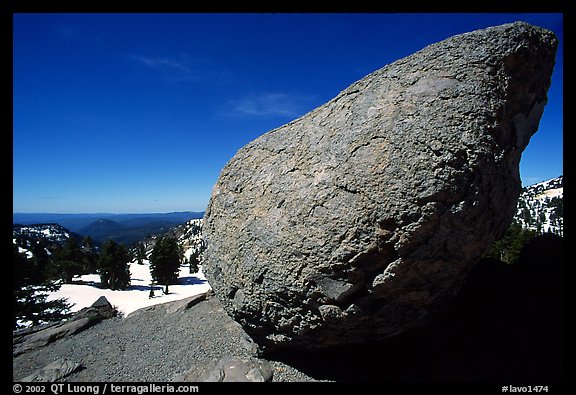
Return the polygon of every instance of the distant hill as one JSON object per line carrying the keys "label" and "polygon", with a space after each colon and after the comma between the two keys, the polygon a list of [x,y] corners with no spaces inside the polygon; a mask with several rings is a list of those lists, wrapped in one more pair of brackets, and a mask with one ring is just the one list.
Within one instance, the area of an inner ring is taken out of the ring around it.
{"label": "distant hill", "polygon": [[42,239],[48,242],[61,244],[65,242],[68,238],[78,236],[73,234],[71,231],[58,224],[52,223],[46,224],[33,224],[29,225],[13,224],[13,239]]}
{"label": "distant hill", "polygon": [[79,233],[83,235],[88,235],[92,237],[96,241],[104,240],[115,234],[122,233],[128,228],[122,224],[118,222],[107,219],[99,219],[78,230]]}
{"label": "distant hill", "polygon": [[150,235],[163,233],[174,227],[185,223],[193,219],[199,219],[203,217],[204,212],[173,212],[169,213],[125,214],[62,214],[40,213],[13,213],[13,223],[24,225],[47,223],[58,224],[82,236],[91,236],[95,243],[102,243],[108,240],[113,240],[128,246],[145,238]]}
{"label": "distant hill", "polygon": [[140,218],[120,222],[107,219],[99,219],[78,230],[78,233],[84,236],[91,236],[95,242],[101,244],[108,240],[113,240],[128,246],[143,239],[148,236],[154,234],[163,233],[176,226],[183,223],[176,220],[167,220],[152,218],[145,219]]}
{"label": "distant hill", "polygon": [[78,232],[81,229],[100,219],[108,220],[123,224],[128,222],[130,226],[140,226],[153,221],[167,221],[179,224],[186,222],[192,219],[202,218],[205,212],[198,212],[186,211],[184,212],[154,213],[136,214],[87,213],[77,214],[34,213],[13,213],[13,224],[20,224],[25,225],[47,223],[57,223],[74,232]]}
{"label": "distant hill", "polygon": [[74,233],[58,224],[50,223],[46,224],[33,224],[29,225],[13,224],[13,244],[17,245],[19,253],[25,253],[27,258],[32,258],[34,247],[39,245],[47,251],[48,255],[53,253],[56,248],[63,245],[70,237],[80,240],[81,238],[78,234]]}

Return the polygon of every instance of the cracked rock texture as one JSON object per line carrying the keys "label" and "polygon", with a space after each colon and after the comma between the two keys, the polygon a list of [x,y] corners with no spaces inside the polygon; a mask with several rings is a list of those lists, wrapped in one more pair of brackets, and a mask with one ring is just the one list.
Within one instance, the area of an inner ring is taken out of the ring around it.
{"label": "cracked rock texture", "polygon": [[265,360],[252,357],[244,357],[226,356],[215,362],[194,366],[184,373],[175,377],[174,381],[201,382],[267,382],[272,380],[274,369],[273,365],[269,362]]}
{"label": "cracked rock texture", "polygon": [[314,348],[376,340],[391,336],[425,321],[456,294],[470,269],[495,239],[501,236],[513,217],[520,189],[519,164],[521,153],[537,129],[546,101],[558,43],[552,32],[519,22],[454,36],[382,68],[355,83],[332,100],[300,118],[267,133],[242,148],[223,169],[213,191],[205,216],[204,273],[227,311],[266,349],[288,346]]}

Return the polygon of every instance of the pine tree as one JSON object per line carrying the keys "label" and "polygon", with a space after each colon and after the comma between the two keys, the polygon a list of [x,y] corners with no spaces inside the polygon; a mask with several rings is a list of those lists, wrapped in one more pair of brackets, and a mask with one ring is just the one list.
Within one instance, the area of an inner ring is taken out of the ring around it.
{"label": "pine tree", "polygon": [[66,242],[63,249],[60,252],[60,258],[63,260],[67,260],[75,262],[81,262],[82,258],[82,252],[79,244],[75,237],[69,237]]}
{"label": "pine tree", "polygon": [[51,259],[47,249],[49,244],[43,239],[39,239],[34,242],[30,248],[32,254],[32,258],[28,260],[29,264],[32,264],[34,268],[33,271],[31,280],[36,284],[45,283],[48,279],[48,269],[51,263]]}
{"label": "pine tree", "polygon": [[74,276],[82,274],[83,270],[82,259],[83,261],[83,255],[77,240],[73,237],[69,237],[63,247],[60,248],[55,251],[53,259],[48,270],[50,277],[61,280],[66,283],[71,283]]}
{"label": "pine tree", "polygon": [[152,277],[157,284],[165,284],[165,294],[169,293],[168,285],[177,283],[181,263],[183,254],[181,248],[174,237],[167,236],[159,239],[157,241],[150,257],[150,269]]}
{"label": "pine tree", "polygon": [[519,223],[513,222],[506,231],[502,238],[494,242],[486,256],[500,260],[506,263],[514,263],[519,260],[520,252],[525,245],[536,236],[536,232],[527,229],[523,229]]}
{"label": "pine tree", "polygon": [[60,279],[65,283],[72,283],[73,277],[82,273],[82,267],[81,263],[75,261],[58,259],[60,260],[54,260],[51,266],[51,271],[54,277]]}
{"label": "pine tree", "polygon": [[189,264],[189,272],[190,274],[194,274],[198,272],[199,270],[199,258],[198,254],[195,250],[190,256],[188,264]]}
{"label": "pine tree", "polygon": [[98,270],[100,275],[102,287],[114,290],[122,290],[128,288],[130,285],[130,275],[129,266],[130,258],[128,252],[124,246],[118,244],[112,240],[108,240],[103,246],[98,261]]}
{"label": "pine tree", "polygon": [[545,224],[547,219],[546,216],[546,215],[545,211],[541,211],[539,214],[539,218],[538,218],[540,223],[543,224]]}
{"label": "pine tree", "polygon": [[91,237],[89,235],[83,238],[81,245],[83,270],[85,274],[95,273],[97,269],[97,263],[98,255],[97,250]]}
{"label": "pine tree", "polygon": [[146,259],[146,255],[144,245],[141,243],[139,243],[136,249],[136,255],[137,263],[141,265],[143,264],[143,260]]}
{"label": "pine tree", "polygon": [[527,207],[522,208],[521,217],[526,225],[531,225],[532,221],[532,219],[530,211]]}
{"label": "pine tree", "polygon": [[59,321],[69,317],[70,304],[63,298],[47,301],[48,293],[58,290],[60,286],[52,282],[45,280],[38,272],[32,259],[28,259],[18,251],[18,247],[14,244],[13,249],[13,259],[12,263],[13,271],[13,329],[16,329],[26,324],[36,325],[47,322]]}
{"label": "pine tree", "polygon": [[199,270],[199,266],[198,268],[199,262],[199,255],[200,251],[195,250],[191,253],[189,261],[189,273],[192,274],[197,273]]}

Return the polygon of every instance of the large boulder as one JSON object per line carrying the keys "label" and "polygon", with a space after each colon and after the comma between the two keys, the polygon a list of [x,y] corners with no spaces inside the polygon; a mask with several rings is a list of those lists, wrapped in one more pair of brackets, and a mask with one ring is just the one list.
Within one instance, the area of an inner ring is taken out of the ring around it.
{"label": "large boulder", "polygon": [[204,272],[225,308],[258,343],[268,348],[290,346],[311,348],[383,339],[422,322],[457,293],[468,272],[495,239],[502,235],[513,217],[520,190],[519,165],[521,153],[537,129],[545,105],[558,42],[552,32],[520,22],[454,36],[382,68],[355,83],[332,100],[300,118],[267,133],[242,148],[223,169],[213,191],[205,216],[205,239]]}

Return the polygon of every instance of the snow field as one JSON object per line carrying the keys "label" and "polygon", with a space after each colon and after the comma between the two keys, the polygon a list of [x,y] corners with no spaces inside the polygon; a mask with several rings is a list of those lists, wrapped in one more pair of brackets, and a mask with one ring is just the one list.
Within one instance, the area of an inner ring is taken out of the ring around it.
{"label": "snow field", "polygon": [[[69,303],[74,304],[70,311],[75,312],[91,305],[101,296],[105,296],[111,304],[117,308],[125,317],[136,310],[153,305],[182,299],[205,292],[211,288],[200,269],[198,273],[190,274],[188,265],[180,267],[179,284],[169,285],[169,294],[163,294],[164,284],[154,284],[154,298],[149,297],[152,279],[149,268],[149,260],[144,260],[142,265],[135,262],[129,263],[131,276],[131,286],[126,290],[119,290],[101,289],[99,275],[95,274],[77,276],[74,280],[78,284],[63,284],[59,290],[50,294],[47,299],[67,298]],[[189,258],[191,250],[185,251],[185,256]]]}

